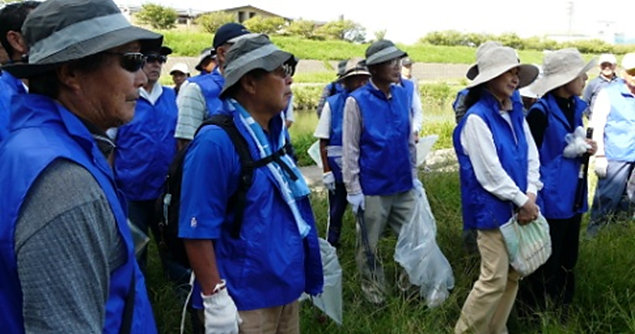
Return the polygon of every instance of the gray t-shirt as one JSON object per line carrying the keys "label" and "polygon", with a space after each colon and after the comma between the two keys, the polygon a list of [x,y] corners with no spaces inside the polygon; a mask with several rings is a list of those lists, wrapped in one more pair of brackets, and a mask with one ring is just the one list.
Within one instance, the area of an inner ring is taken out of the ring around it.
{"label": "gray t-shirt", "polygon": [[23,295],[23,313],[26,333],[102,333],[105,320],[105,306],[109,293],[110,273],[127,260],[125,244],[119,235],[115,219],[104,192],[91,174],[78,164],[65,160],[56,160],[38,178],[29,191],[22,207],[15,233],[15,248],[19,278]]}

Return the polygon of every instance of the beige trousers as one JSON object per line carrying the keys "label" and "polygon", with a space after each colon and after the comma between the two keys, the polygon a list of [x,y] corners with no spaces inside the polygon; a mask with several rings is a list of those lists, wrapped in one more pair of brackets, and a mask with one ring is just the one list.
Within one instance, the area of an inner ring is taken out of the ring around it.
{"label": "beige trousers", "polygon": [[276,307],[259,309],[248,311],[238,311],[243,322],[240,326],[240,334],[300,334],[299,313],[299,302],[296,301],[286,305]]}
{"label": "beige trousers", "polygon": [[514,303],[518,288],[519,275],[509,264],[509,260],[503,238],[499,230],[478,230],[477,244],[481,257],[480,275],[467,298],[461,312],[461,315],[455,327],[455,333],[486,334],[502,334],[507,333],[506,323]]}

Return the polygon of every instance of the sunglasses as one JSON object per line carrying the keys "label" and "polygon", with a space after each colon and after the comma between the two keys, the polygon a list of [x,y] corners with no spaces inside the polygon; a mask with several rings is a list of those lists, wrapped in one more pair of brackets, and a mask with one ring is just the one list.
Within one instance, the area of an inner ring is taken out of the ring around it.
{"label": "sunglasses", "polygon": [[120,56],[120,66],[124,69],[130,72],[135,72],[141,69],[144,65],[146,61],[146,56],[143,54],[138,52],[120,53],[108,52],[104,52],[107,54]]}
{"label": "sunglasses", "polygon": [[149,63],[158,62],[161,64],[162,64],[166,63],[167,59],[167,56],[163,55],[151,54],[150,55],[146,55],[146,62]]}
{"label": "sunglasses", "polygon": [[293,77],[292,76],[294,75],[295,71],[295,65],[289,63],[285,63],[281,66],[285,76]]}

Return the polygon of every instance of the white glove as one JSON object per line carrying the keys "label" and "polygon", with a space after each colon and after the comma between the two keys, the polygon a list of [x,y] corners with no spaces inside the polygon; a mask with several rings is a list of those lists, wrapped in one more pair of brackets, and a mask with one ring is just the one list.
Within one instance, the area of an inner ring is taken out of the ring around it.
{"label": "white glove", "polygon": [[595,159],[594,166],[595,172],[599,179],[600,178],[605,178],[607,173],[608,163],[606,157],[596,157]]}
{"label": "white glove", "polygon": [[352,207],[352,209],[354,213],[358,213],[360,207],[363,211],[365,208],[365,204],[364,197],[363,193],[359,192],[361,193],[351,194],[347,194],[346,198]]}
{"label": "white glove", "polygon": [[[204,308],[205,330],[205,334],[239,334],[239,326],[242,322],[242,320],[239,316],[236,305],[229,295],[226,288],[222,288],[221,290],[212,295],[208,296],[201,294],[202,296]],[[222,284],[224,285],[224,280]]]}
{"label": "white glove", "polygon": [[332,192],[335,191],[335,180],[334,175],[331,170],[330,172],[323,173],[323,181],[324,185],[328,190]]}
{"label": "white glove", "polygon": [[591,147],[586,141],[585,135],[583,127],[580,126],[575,129],[574,133],[570,133],[565,136],[565,141],[567,142],[567,146],[564,148],[563,155],[566,158],[575,158],[581,156],[588,151]]}

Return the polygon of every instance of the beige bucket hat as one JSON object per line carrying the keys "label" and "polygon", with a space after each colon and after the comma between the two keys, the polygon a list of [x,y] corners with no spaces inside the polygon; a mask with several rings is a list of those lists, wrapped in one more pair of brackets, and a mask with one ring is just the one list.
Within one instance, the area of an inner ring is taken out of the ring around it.
{"label": "beige bucket hat", "polygon": [[[504,46],[499,42],[495,41],[487,41],[479,45],[479,46],[476,51],[476,57],[477,59],[481,57],[483,53],[493,48],[494,47],[500,47]],[[473,80],[477,76],[479,72],[477,64],[472,64],[468,70],[466,74],[466,76],[469,80]]]}
{"label": "beige bucket hat", "polygon": [[346,62],[343,68],[343,74],[339,77],[338,82],[340,82],[349,77],[359,75],[370,76],[368,70],[363,64],[363,58],[352,58]]}
{"label": "beige bucket hat", "polygon": [[477,60],[478,73],[466,88],[471,88],[487,82],[497,77],[514,68],[519,68],[519,84],[517,88],[522,88],[532,83],[538,75],[539,71],[538,67],[530,64],[521,64],[514,49],[502,46],[494,46],[481,53]]}
{"label": "beige bucket hat", "polygon": [[596,60],[595,58],[586,63],[577,49],[573,48],[568,48],[550,52],[545,54],[542,67],[543,73],[542,77],[533,85],[533,91],[537,94],[541,96],[554,89],[564,85],[570,82],[579,76],[587,72],[596,66]]}

